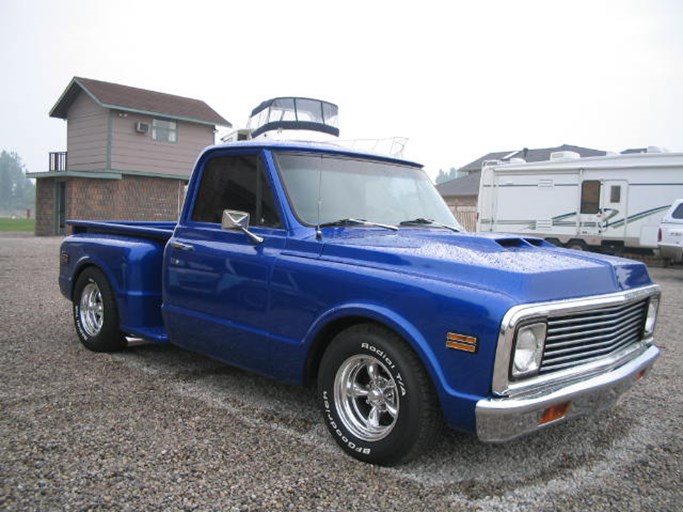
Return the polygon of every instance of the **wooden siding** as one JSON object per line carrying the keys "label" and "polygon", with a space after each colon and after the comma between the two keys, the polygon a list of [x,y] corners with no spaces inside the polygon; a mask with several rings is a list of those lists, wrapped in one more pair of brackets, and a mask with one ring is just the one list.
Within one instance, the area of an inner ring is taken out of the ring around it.
{"label": "wooden siding", "polygon": [[67,130],[68,170],[102,170],[106,168],[106,164],[108,133],[108,110],[99,106],[86,93],[81,92],[71,106],[68,113]]}
{"label": "wooden siding", "polygon": [[[171,143],[152,140],[152,117],[128,113],[124,115],[113,112],[111,168],[116,171],[126,171],[154,173],[177,176],[185,178],[189,177],[198,154],[205,147],[214,143],[214,132],[212,126],[201,125],[184,122],[177,122],[177,142]],[[134,126],[138,122],[148,123],[150,128],[147,133],[137,133]]]}

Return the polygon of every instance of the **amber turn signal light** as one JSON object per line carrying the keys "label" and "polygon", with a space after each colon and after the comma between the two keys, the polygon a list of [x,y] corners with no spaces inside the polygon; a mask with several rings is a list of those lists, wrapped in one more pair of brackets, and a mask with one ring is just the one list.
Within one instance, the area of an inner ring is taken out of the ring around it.
{"label": "amber turn signal light", "polygon": [[539,421],[539,425],[541,425],[554,421],[558,420],[566,416],[568,410],[570,406],[571,402],[567,402],[561,404],[555,405],[547,408],[543,413]]}

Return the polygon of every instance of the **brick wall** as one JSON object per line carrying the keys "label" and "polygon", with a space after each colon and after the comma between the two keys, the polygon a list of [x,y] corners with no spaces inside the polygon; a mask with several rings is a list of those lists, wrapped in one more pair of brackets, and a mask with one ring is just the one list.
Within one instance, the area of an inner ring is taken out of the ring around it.
{"label": "brick wall", "polygon": [[[185,180],[180,180],[124,175],[121,180],[76,178],[66,178],[66,220],[121,220],[160,221],[177,220],[184,193]],[[38,179],[36,209],[36,236],[55,235],[55,180],[48,178]]]}
{"label": "brick wall", "polygon": [[123,176],[122,180],[102,180],[75,178],[69,181],[67,195],[67,219],[107,220],[129,220],[152,221],[177,220],[179,211],[179,200],[182,202],[184,181],[178,180],[147,177]]}
{"label": "brick wall", "polygon": [[44,178],[36,180],[36,221],[35,234],[39,236],[48,236],[54,234],[55,220],[55,179]]}

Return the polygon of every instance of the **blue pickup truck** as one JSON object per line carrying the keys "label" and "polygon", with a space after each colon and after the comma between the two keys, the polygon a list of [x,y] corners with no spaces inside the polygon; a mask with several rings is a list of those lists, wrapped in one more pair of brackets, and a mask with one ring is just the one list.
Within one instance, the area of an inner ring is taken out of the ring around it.
{"label": "blue pickup truck", "polygon": [[254,140],[206,148],[197,161],[178,223],[71,221],[72,233],[61,244],[59,285],[72,304],[77,336],[88,349],[105,352],[124,349],[130,336],[176,345],[283,382],[317,386],[321,415],[333,438],[352,457],[375,464],[395,465],[427,452],[444,425],[474,433],[484,442],[506,441],[576,416],[594,413],[610,405],[649,370],[660,353],[652,341],[660,293],[641,262],[558,248],[538,238],[463,231],[419,164],[389,157],[348,150],[335,145]]}

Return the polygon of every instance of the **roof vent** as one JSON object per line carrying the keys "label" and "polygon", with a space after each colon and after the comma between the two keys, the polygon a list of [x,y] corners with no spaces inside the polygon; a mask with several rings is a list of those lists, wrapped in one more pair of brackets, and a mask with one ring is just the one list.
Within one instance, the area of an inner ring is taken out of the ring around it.
{"label": "roof vent", "polygon": [[571,159],[580,159],[581,155],[577,152],[571,151],[558,151],[556,152],[551,152],[550,156],[550,160]]}
{"label": "roof vent", "polygon": [[514,158],[510,158],[508,161],[509,164],[515,165],[527,163],[526,162],[525,158],[515,157]]}
{"label": "roof vent", "polygon": [[502,164],[506,163],[501,160],[494,159],[490,159],[488,160],[484,160],[482,163],[482,169],[486,167],[493,166],[504,165]]}

